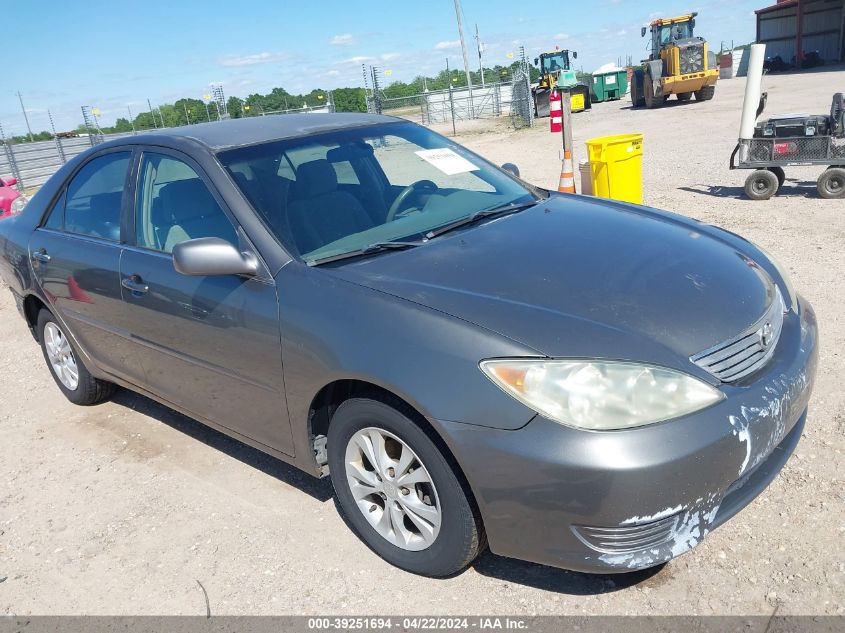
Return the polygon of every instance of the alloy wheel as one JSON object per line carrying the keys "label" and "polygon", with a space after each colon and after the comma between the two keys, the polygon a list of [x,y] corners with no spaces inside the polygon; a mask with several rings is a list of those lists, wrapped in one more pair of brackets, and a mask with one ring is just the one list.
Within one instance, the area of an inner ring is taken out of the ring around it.
{"label": "alloy wheel", "polygon": [[43,331],[45,347],[51,367],[56,376],[67,389],[75,392],[79,383],[79,371],[73,351],[68,340],[59,327],[52,321],[46,324]]}
{"label": "alloy wheel", "polygon": [[432,545],[438,536],[442,519],[440,503],[436,488],[428,471],[415,452],[397,436],[383,429],[368,426],[354,433],[347,444],[345,459],[347,483],[358,508],[376,532],[395,546],[408,551],[421,551]]}

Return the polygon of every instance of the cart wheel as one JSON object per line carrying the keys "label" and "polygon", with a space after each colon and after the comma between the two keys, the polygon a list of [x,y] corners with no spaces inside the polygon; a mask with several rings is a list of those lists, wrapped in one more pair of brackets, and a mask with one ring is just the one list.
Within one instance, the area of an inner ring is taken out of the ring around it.
{"label": "cart wheel", "polygon": [[776,175],[778,180],[778,189],[784,185],[785,179],[785,173],[782,167],[777,166],[767,168],[768,170]]}
{"label": "cart wheel", "polygon": [[774,173],[766,169],[755,170],[747,179],[744,188],[746,195],[753,200],[766,200],[772,197],[778,191],[779,185],[778,176]]}
{"label": "cart wheel", "polygon": [[845,168],[839,167],[830,167],[817,179],[817,190],[822,198],[831,199],[841,198],[845,197]]}

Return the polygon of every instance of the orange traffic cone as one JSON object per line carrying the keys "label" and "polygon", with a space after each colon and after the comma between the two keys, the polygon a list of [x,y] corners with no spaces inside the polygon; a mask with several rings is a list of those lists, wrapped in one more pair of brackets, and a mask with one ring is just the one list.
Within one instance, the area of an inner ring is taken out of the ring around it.
{"label": "orange traffic cone", "polygon": [[576,193],[573,163],[571,153],[569,150],[565,150],[563,159],[558,191],[565,193]]}

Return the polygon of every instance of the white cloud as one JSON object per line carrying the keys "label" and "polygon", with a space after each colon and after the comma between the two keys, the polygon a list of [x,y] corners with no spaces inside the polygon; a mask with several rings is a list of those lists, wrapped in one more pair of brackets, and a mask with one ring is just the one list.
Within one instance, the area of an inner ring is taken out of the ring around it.
{"label": "white cloud", "polygon": [[227,56],[220,60],[220,65],[233,67],[246,66],[276,62],[286,59],[287,55],[283,53],[279,53],[261,52],[262,53],[238,56]]}
{"label": "white cloud", "polygon": [[435,50],[445,50],[459,47],[461,42],[457,40],[455,41],[442,41],[437,43],[434,47]]}
{"label": "white cloud", "polygon": [[617,31],[616,35],[621,37],[626,35],[627,33],[628,32],[624,29]]}
{"label": "white cloud", "polygon": [[329,76],[339,76],[341,72],[335,69],[333,69],[326,72],[328,73],[325,73]]}
{"label": "white cloud", "polygon": [[558,40],[565,40],[570,38],[569,34],[565,33],[558,33],[553,36],[553,39]]}
{"label": "white cloud", "polygon": [[348,33],[335,35],[330,41],[330,45],[340,46],[344,46],[354,44],[355,40],[352,34]]}
{"label": "white cloud", "polygon": [[367,62],[373,60],[373,58],[369,56],[355,56],[344,60],[339,63],[349,63],[358,64]]}
{"label": "white cloud", "polygon": [[400,57],[400,53],[386,53],[379,56],[382,61],[390,61]]}

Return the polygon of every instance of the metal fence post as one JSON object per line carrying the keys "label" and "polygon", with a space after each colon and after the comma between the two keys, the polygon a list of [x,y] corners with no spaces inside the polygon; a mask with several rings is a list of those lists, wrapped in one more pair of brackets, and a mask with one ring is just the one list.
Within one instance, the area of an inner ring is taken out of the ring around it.
{"label": "metal fence post", "polygon": [[450,106],[452,125],[453,123],[453,135],[456,135],[455,115],[453,95],[452,93],[451,82],[448,88]]}
{"label": "metal fence post", "polygon": [[52,115],[48,108],[48,116],[50,123],[51,129],[56,146],[59,157],[63,164],[67,162],[66,156],[62,145],[61,140],[57,135],[53,120]]}
{"label": "metal fence post", "polygon": [[15,159],[13,150],[10,144],[6,140],[5,134],[0,123],[0,141],[3,145],[9,166],[13,176],[17,181],[16,186],[17,190],[22,193],[25,187]]}

